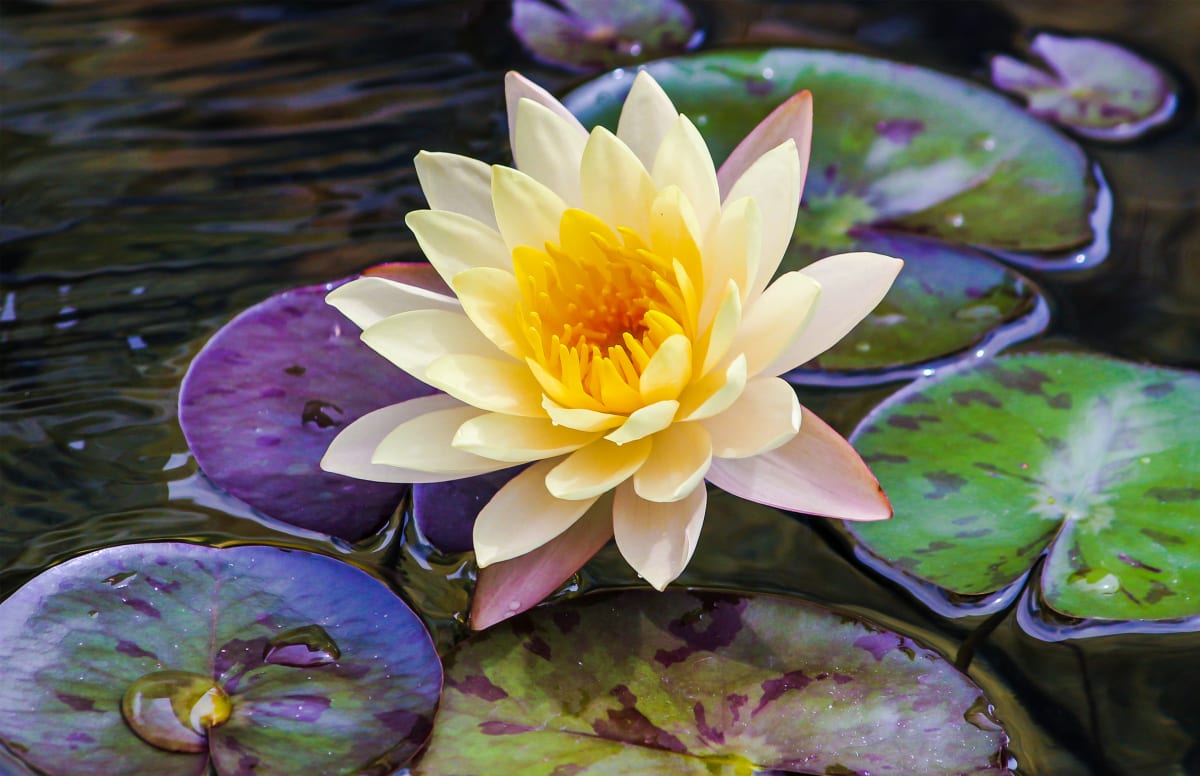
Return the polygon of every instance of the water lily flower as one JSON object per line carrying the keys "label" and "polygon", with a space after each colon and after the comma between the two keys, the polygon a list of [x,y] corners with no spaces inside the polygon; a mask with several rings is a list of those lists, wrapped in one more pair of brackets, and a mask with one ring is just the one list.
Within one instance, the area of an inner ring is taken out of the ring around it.
{"label": "water lily flower", "polygon": [[577,569],[611,537],[634,570],[660,590],[680,574],[693,554],[705,515],[706,480],[735,495],[784,509],[851,520],[888,519],[892,509],[873,476],[849,444],[799,403],[794,389],[779,376],[831,347],[879,303],[903,262],[873,253],[842,253],[774,278],[795,226],[811,136],[811,97],[805,91],[785,102],[737,147],[718,172],[697,128],[643,70],[625,100],[615,134],[600,126],[588,132],[551,94],[513,72],[505,80],[514,167],[492,166],[454,154],[421,152],[415,166],[430,208],[409,213],[406,222],[451,294],[376,277],[363,277],[331,292],[327,300],[363,329],[362,340],[393,364],[444,392],[380,409],[347,426],[332,443],[321,465],[329,471],[385,482],[440,482],[528,464],[482,508],[472,536],[480,572],[504,611],[481,616],[490,622],[534,605]]}

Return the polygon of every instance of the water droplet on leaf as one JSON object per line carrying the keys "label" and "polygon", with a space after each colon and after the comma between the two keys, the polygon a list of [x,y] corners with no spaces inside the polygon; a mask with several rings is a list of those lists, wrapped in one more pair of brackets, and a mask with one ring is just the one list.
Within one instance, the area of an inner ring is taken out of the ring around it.
{"label": "water droplet on leaf", "polygon": [[143,740],[161,749],[178,752],[201,752],[207,750],[207,730],[228,720],[232,705],[227,694],[208,677],[193,672],[169,670],[144,675],[130,685],[122,700],[122,713],[128,725]]}
{"label": "water droplet on leaf", "polygon": [[328,632],[318,625],[313,624],[292,629],[277,635],[269,643],[263,660],[268,663],[297,667],[308,667],[328,664],[336,661],[341,655],[340,649]]}

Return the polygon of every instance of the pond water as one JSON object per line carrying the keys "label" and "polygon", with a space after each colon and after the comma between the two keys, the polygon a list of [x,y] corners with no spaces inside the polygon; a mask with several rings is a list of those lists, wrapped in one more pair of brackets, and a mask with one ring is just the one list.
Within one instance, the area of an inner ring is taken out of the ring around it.
{"label": "pond water", "polygon": [[[507,30],[507,5],[501,2],[245,3],[116,1],[101,3],[7,2],[0,37],[3,80],[0,157],[2,179],[0,307],[0,451],[4,492],[0,534],[0,596],[7,595],[42,569],[90,549],[134,541],[171,538],[221,545],[254,542],[315,548],[366,567],[430,611],[454,612],[463,599],[458,561],[392,541],[406,530],[400,513],[385,532],[356,546],[284,529],[216,489],[199,473],[175,419],[178,386],[188,365],[209,336],[239,311],[279,290],[344,277],[379,262],[420,258],[403,216],[424,203],[410,160],[419,149],[454,151],[497,163],[507,160],[501,77],[514,67],[551,89],[565,89],[577,79],[531,61]],[[1026,636],[1011,609],[993,618],[945,619],[922,608],[901,589],[860,567],[827,528],[751,509],[745,521],[703,541],[692,574],[732,566],[744,588],[787,591],[859,611],[958,660],[989,695],[1011,735],[1021,774],[1200,774],[1200,637],[1194,634],[1130,635],[1045,643]],[[1183,124],[1129,146],[1086,145],[1116,194],[1111,257],[1099,267],[1078,275],[1036,274],[1056,308],[1050,343],[1194,369],[1200,366],[1200,128],[1185,92]],[[1046,28],[1113,38],[1169,64],[1185,83],[1200,83],[1199,6],[1182,0],[1037,2],[695,3],[709,47],[760,43],[816,46],[878,54],[986,81],[986,53],[1013,50],[1020,31]],[[850,393],[808,391],[805,400],[844,433],[893,386]],[[584,572],[578,587],[631,584],[617,557],[604,555]],[[435,624],[443,645],[461,634],[461,624],[450,616]],[[787,551],[803,549],[808,567],[798,571]],[[833,541],[812,548],[813,530]]]}

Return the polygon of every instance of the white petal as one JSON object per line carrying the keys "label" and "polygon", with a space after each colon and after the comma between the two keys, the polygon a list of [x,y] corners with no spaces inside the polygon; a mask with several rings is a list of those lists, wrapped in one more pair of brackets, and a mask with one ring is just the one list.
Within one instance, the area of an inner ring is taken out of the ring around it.
{"label": "white petal", "polygon": [[[414,415],[395,425],[383,425],[384,418],[371,418],[377,425],[376,431],[363,431],[379,441],[369,460],[374,465],[408,471],[416,475],[408,482],[439,482],[498,470],[511,464],[489,460],[453,448],[450,443],[455,432],[462,423],[480,414],[476,408],[465,406],[446,396],[434,396],[421,400],[426,411]],[[332,444],[327,457],[334,452]]]}
{"label": "white petal", "polygon": [[411,310],[437,309],[460,312],[461,306],[456,298],[378,277],[360,277],[333,290],[325,297],[325,301],[338,310],[360,328],[364,330],[388,317]]}
{"label": "white petal", "polygon": [[513,149],[517,167],[549,188],[571,206],[578,207],[581,202],[580,191],[580,165],[588,135],[578,133],[578,121],[571,124],[549,109],[527,98],[519,100],[517,112],[516,143]]}
{"label": "white petal", "polygon": [[548,418],[521,417],[489,412],[460,425],[452,443],[455,447],[489,459],[518,463],[564,455],[577,449],[597,438],[598,434],[577,431],[554,425]]}
{"label": "white petal", "polygon": [[619,446],[603,439],[597,441],[571,454],[551,471],[546,478],[546,488],[558,498],[573,500],[593,498],[611,489],[631,476],[645,461],[651,449],[651,439],[645,438]]}
{"label": "white petal", "polygon": [[701,483],[711,463],[712,457],[711,437],[701,423],[675,423],[654,437],[651,453],[645,464],[634,475],[633,481],[636,492],[641,498],[658,502],[670,502],[682,500]]}
{"label": "white petal", "polygon": [[550,397],[544,395],[542,401],[543,408],[554,423],[569,428],[581,431],[602,431],[618,427],[626,420],[625,416],[588,409],[574,408],[566,408],[553,401]]}
{"label": "white petal", "polygon": [[493,201],[500,232],[510,251],[521,245],[526,245],[542,250],[548,240],[558,243],[561,218],[567,206],[558,195],[528,175],[510,168],[495,166],[493,170]]}
{"label": "white petal", "polygon": [[759,158],[735,183],[726,199],[731,202],[747,196],[754,197],[761,214],[762,233],[760,258],[754,281],[746,290],[748,299],[752,300],[765,288],[777,271],[794,231],[800,202],[801,168],[795,142],[789,139]]}
{"label": "white petal", "polygon": [[640,377],[639,388],[644,402],[651,403],[677,399],[692,377],[692,355],[691,342],[685,335],[677,334],[668,337],[651,357]]}
{"label": "white petal", "polygon": [[499,233],[469,216],[448,211],[420,210],[409,212],[404,221],[413,232],[424,254],[448,285],[458,273],[481,265],[512,272],[511,253]]}
{"label": "white petal", "polygon": [[860,252],[832,256],[813,263],[799,272],[820,282],[821,292],[810,319],[792,344],[763,371],[768,374],[782,374],[816,357],[832,346],[848,333],[875,308],[887,293],[903,265],[901,260],[873,253]]}
{"label": "white petal", "polygon": [[627,146],[605,128],[597,127],[592,133],[584,150],[580,173],[583,208],[611,225],[628,227],[640,235],[647,234],[649,225],[648,215],[656,193],[655,186],[644,166]]}
{"label": "white petal", "polygon": [[892,516],[891,506],[871,472],[851,445],[813,413],[804,408],[804,419],[799,433],[784,445],[766,454],[742,459],[714,459],[708,474],[709,481],[733,495],[786,510],[851,520],[881,520]]}
{"label": "white petal", "polygon": [[738,354],[723,371],[717,370],[706,375],[701,380],[692,382],[680,397],[681,408],[677,416],[680,421],[700,420],[722,413],[741,396],[748,379],[746,358],[744,354]]}
{"label": "white petal", "polygon": [[629,415],[623,424],[604,438],[618,445],[627,443],[656,433],[668,427],[672,422],[679,407],[679,402],[671,400],[657,402],[640,408]]}
{"label": "white petal", "polygon": [[540,385],[532,375],[525,364],[516,361],[465,354],[448,354],[434,361],[425,369],[425,381],[466,403],[483,410],[532,417],[544,417],[545,413],[541,406],[542,391]]}
{"label": "white petal", "polygon": [[647,169],[651,168],[663,139],[667,132],[677,121],[679,114],[663,90],[646,71],[640,70],[624,102],[618,123],[617,135],[635,154]]}
{"label": "white petal", "polygon": [[491,169],[489,165],[472,158],[451,153],[420,151],[414,159],[415,169],[423,192],[432,209],[457,212],[475,219],[493,229],[497,229],[491,198]]}
{"label": "white petal", "polygon": [[797,434],[801,425],[801,408],[794,389],[780,377],[751,379],[739,398],[724,412],[701,421],[711,435],[713,455],[724,458],[740,458],[762,454],[783,445]]}
{"label": "white petal", "polygon": [[812,95],[806,90],[792,96],[774,110],[742,140],[721,166],[717,174],[722,193],[726,196],[737,181],[752,164],[764,154],[790,138],[796,143],[801,175],[800,186],[802,191],[810,156],[813,118]]}
{"label": "white petal", "polygon": [[705,234],[720,212],[720,198],[716,175],[711,156],[701,134],[687,117],[680,115],[663,139],[651,169],[651,176],[655,184],[660,190],[670,185],[678,185],[696,212],[700,235]]}
{"label": "white petal", "polygon": [[808,323],[821,290],[820,284],[809,276],[797,271],[783,274],[744,311],[742,325],[730,352],[744,352],[748,362],[748,372],[752,377],[762,372],[790,347]]}
{"label": "white petal", "polygon": [[756,201],[750,197],[744,197],[725,206],[706,238],[703,253],[705,293],[699,321],[706,322],[720,302],[731,281],[741,290],[741,300],[746,301],[752,283],[756,280],[761,251],[761,216]]}
{"label": "white petal", "polygon": [[522,98],[529,99],[549,109],[569,124],[575,127],[580,134],[586,137],[587,132],[577,118],[546,90],[514,71],[509,71],[505,78],[505,91],[510,147],[515,149],[517,145],[516,130],[518,105]]}
{"label": "white petal", "polygon": [[481,510],[474,525],[473,536],[477,564],[481,567],[520,556],[548,542],[572,526],[588,509],[597,498],[566,501],[555,497],[546,489],[546,475],[558,462],[558,458],[533,464],[507,483]]}
{"label": "white petal", "polygon": [[712,318],[700,340],[698,347],[704,355],[699,375],[708,375],[726,356],[734,342],[741,324],[742,307],[739,287],[733,280],[729,280]]}
{"label": "white petal", "polygon": [[660,591],[681,574],[693,555],[702,529],[707,501],[707,491],[703,484],[696,487],[683,500],[667,503],[644,500],[637,495],[628,482],[615,492],[613,512],[613,526],[617,545],[621,553],[634,569],[653,586]]}
{"label": "white petal", "polygon": [[488,267],[476,267],[455,275],[453,286],[462,310],[478,329],[502,351],[515,358],[525,358],[520,329],[519,312],[515,301],[521,297],[516,277],[511,272]]}
{"label": "white petal", "polygon": [[435,360],[450,353],[464,353],[493,358],[501,357],[501,353],[463,313],[440,310],[418,310],[391,316],[363,331],[362,341],[396,366],[423,381],[426,368]]}

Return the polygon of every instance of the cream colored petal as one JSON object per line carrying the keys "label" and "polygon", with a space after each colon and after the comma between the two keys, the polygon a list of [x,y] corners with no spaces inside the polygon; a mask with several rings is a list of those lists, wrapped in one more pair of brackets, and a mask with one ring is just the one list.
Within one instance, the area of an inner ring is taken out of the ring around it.
{"label": "cream colored petal", "polygon": [[493,229],[497,229],[491,196],[491,167],[476,159],[451,153],[420,151],[414,159],[415,168],[423,193],[432,209],[456,212],[470,217]]}
{"label": "cream colored petal", "polygon": [[520,556],[546,543],[570,528],[588,509],[596,499],[563,500],[552,495],[546,488],[546,476],[558,462],[558,458],[533,464],[503,486],[479,513],[473,528],[473,539],[477,564],[481,567]]}
{"label": "cream colored petal", "polygon": [[782,275],[744,311],[742,325],[730,352],[743,353],[747,356],[749,374],[752,378],[762,372],[792,345],[809,321],[821,291],[820,285],[810,277],[797,271]]}
{"label": "cream colored petal", "polygon": [[502,354],[463,313],[438,310],[418,310],[391,316],[363,331],[362,341],[396,366],[423,381],[426,368],[435,360],[449,353],[463,353],[492,358],[503,358]]}
{"label": "cream colored petal", "polygon": [[668,337],[651,357],[640,377],[639,387],[643,399],[647,404],[677,399],[692,377],[692,352],[690,339],[683,335],[677,334]]}
{"label": "cream colored petal", "polygon": [[442,210],[420,210],[409,212],[404,221],[413,232],[424,254],[448,285],[456,275],[471,268],[482,266],[512,272],[511,253],[499,233],[469,216]]}
{"label": "cream colored petal", "polygon": [[[555,424],[580,431],[603,431],[615,428],[625,422],[625,416],[588,409],[568,408],[561,406],[549,397],[544,395],[542,401],[542,405],[547,414]],[[545,385],[539,380],[544,389]]]}
{"label": "cream colored petal", "polygon": [[752,283],[756,278],[761,249],[761,215],[756,201],[750,197],[744,197],[725,206],[706,238],[703,253],[705,296],[701,309],[700,322],[707,322],[722,299],[729,282],[735,282],[742,294],[741,300],[745,301]]}
{"label": "cream colored petal", "polygon": [[516,300],[520,298],[520,290],[515,276],[510,272],[488,267],[477,267],[457,274],[452,285],[464,312],[479,330],[503,352],[516,358],[524,358],[524,339],[521,334]]}
{"label": "cream colored petal", "polygon": [[571,207],[580,206],[580,164],[588,137],[578,132],[578,121],[573,125],[546,107],[527,98],[519,100],[517,112],[516,144],[513,149],[517,167],[552,190]]}
{"label": "cream colored petal", "polygon": [[648,215],[656,193],[655,186],[644,166],[627,146],[605,128],[597,127],[593,131],[584,150],[580,173],[583,208],[599,217],[608,224],[627,227],[641,235],[647,234],[649,226]]}
{"label": "cream colored petal", "polygon": [[411,310],[439,309],[449,311],[458,311],[462,309],[456,298],[378,277],[360,277],[334,289],[325,297],[325,301],[351,320],[355,325],[364,330],[388,317]]}
{"label": "cream colored petal", "polygon": [[[382,408],[365,415],[341,430],[330,444],[321,462],[321,468],[326,471],[354,478],[379,482],[399,483],[438,482],[499,470],[509,465],[465,454],[454,459],[458,466],[447,472],[436,472],[423,468],[417,469],[371,463],[377,449],[387,436],[410,421],[442,410],[464,408],[461,403],[449,396],[439,394],[419,398]],[[430,444],[430,440],[422,440],[420,447]],[[444,440],[448,448],[450,436]]]}
{"label": "cream colored petal", "polygon": [[468,421],[460,426],[452,441],[454,447],[493,460],[519,463],[559,456],[573,451],[598,438],[599,434],[582,432],[555,425],[547,418],[521,417],[489,412]]}
{"label": "cream colored petal", "polygon": [[716,175],[711,156],[701,134],[687,117],[680,115],[664,137],[651,168],[651,176],[656,186],[660,189],[673,185],[679,186],[696,212],[700,236],[705,234],[720,212],[720,198]]}
{"label": "cream colored petal", "polygon": [[576,129],[578,133],[586,137],[587,131],[574,115],[546,90],[514,71],[509,71],[505,78],[505,92],[510,145],[514,150],[517,146],[516,128],[518,121],[518,106],[522,98],[529,99],[547,108]]}
{"label": "cream colored petal", "polygon": [[700,339],[697,349],[693,354],[695,358],[703,358],[699,374],[703,376],[707,375],[720,363],[724,360],[736,338],[741,322],[742,312],[740,290],[736,283],[731,280],[726,284],[724,293],[708,327]]}
{"label": "cream colored petal", "polygon": [[658,255],[681,261],[688,272],[703,277],[703,271],[701,249],[703,237],[696,214],[691,204],[678,186],[671,185],[658,192],[651,206],[650,217],[649,248]]}
{"label": "cream colored petal", "polygon": [[597,441],[571,454],[546,475],[546,487],[555,497],[570,500],[577,500],[594,498],[611,489],[631,476],[645,461],[651,451],[651,439],[645,438],[622,445],[618,445],[603,439]]}
{"label": "cream colored petal", "polygon": [[542,250],[547,241],[559,242],[561,216],[568,207],[557,194],[525,173],[507,167],[495,166],[493,170],[493,201],[500,233],[510,251],[521,245],[526,245]]}
{"label": "cream colored petal", "polygon": [[693,555],[702,529],[707,503],[707,491],[703,484],[698,485],[682,500],[668,503],[645,500],[638,496],[629,482],[619,486],[614,496],[613,519],[614,533],[618,549],[631,566],[656,589],[663,590],[682,573]]}
{"label": "cream colored petal", "polygon": [[513,360],[490,358],[466,354],[449,354],[435,360],[425,369],[425,381],[466,403],[484,410],[528,417],[544,417],[545,413],[541,406],[542,391],[540,386],[525,364]]}
{"label": "cream colored petal", "polygon": [[427,397],[427,406],[433,408],[394,426],[385,426],[387,433],[380,440],[370,459],[372,464],[426,473],[423,478],[410,480],[414,482],[434,482],[455,479],[505,468],[511,464],[490,460],[453,448],[450,443],[458,427],[463,423],[481,414],[481,410],[450,401],[438,403],[429,400],[436,399],[450,400],[450,397]]}
{"label": "cream colored petal", "polygon": [[784,445],[766,454],[742,459],[714,459],[708,475],[709,481],[732,494],[749,500],[787,510],[850,520],[878,520],[890,518],[892,511],[889,502],[873,475],[851,445],[814,414],[805,408],[800,432]]}
{"label": "cream colored petal", "polygon": [[902,260],[874,253],[860,252],[830,256],[801,269],[801,273],[818,281],[821,286],[821,293],[809,321],[789,347],[763,371],[769,374],[782,374],[816,357],[832,346],[848,333],[874,309],[885,296],[903,265]]}
{"label": "cream colored petal", "polygon": [[675,424],[654,436],[651,453],[645,464],[634,474],[633,483],[637,494],[643,499],[659,502],[673,502],[686,498],[703,480],[712,460],[712,444],[710,436],[703,424],[693,422]]}
{"label": "cream colored petal", "polygon": [[773,111],[742,140],[721,166],[717,174],[723,197],[727,195],[735,183],[752,164],[764,154],[790,138],[795,142],[800,162],[799,167],[801,173],[800,188],[802,192],[810,155],[813,119],[812,96],[809,91],[802,91],[792,96]]}
{"label": "cream colored petal", "polygon": [[619,445],[643,438],[667,428],[672,422],[679,407],[679,402],[672,400],[664,400],[642,407],[630,414],[623,424],[604,438]]}
{"label": "cream colored petal", "polygon": [[801,168],[794,141],[788,140],[758,159],[733,186],[726,200],[733,202],[747,195],[754,198],[761,213],[761,252],[755,278],[747,290],[747,298],[752,300],[763,290],[775,275],[793,234],[800,202]]}
{"label": "cream colored petal", "polygon": [[790,440],[799,431],[801,423],[801,408],[794,389],[781,378],[772,377],[750,380],[739,398],[724,412],[700,421],[711,435],[713,455],[723,458],[740,458],[762,454],[776,448]]}
{"label": "cream colored petal", "polygon": [[646,168],[650,170],[665,135],[678,119],[679,114],[669,98],[655,80],[645,71],[640,70],[624,102],[618,123],[617,135],[635,154]]}
{"label": "cream colored petal", "polygon": [[699,381],[692,382],[685,390],[680,398],[680,409],[676,417],[681,421],[700,420],[722,413],[740,397],[747,383],[747,363],[744,354],[738,354],[725,369],[711,372]]}

